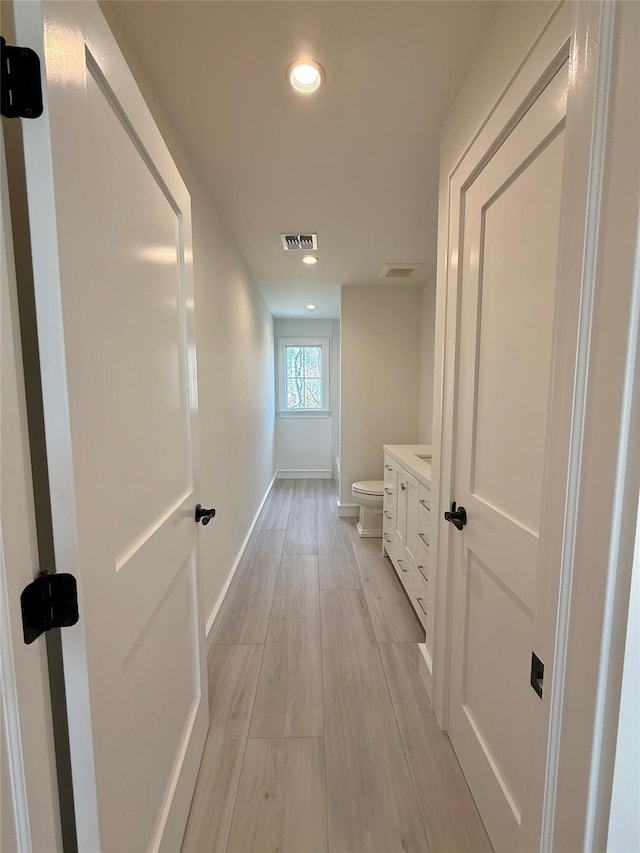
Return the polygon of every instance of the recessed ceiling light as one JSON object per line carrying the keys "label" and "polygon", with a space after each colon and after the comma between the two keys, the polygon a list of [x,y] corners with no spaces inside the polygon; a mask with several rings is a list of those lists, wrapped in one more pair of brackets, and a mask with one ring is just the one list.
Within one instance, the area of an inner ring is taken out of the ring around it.
{"label": "recessed ceiling light", "polygon": [[309,303],[306,307],[308,311],[313,311],[316,309],[316,305]]}
{"label": "recessed ceiling light", "polygon": [[303,263],[307,264],[308,265],[313,265],[317,263],[318,262],[318,258],[314,256],[308,255],[302,258]]}
{"label": "recessed ceiling light", "polygon": [[296,91],[306,94],[316,91],[320,86],[324,79],[325,74],[323,68],[315,61],[308,59],[298,59],[291,64],[287,70],[287,77],[291,85]]}

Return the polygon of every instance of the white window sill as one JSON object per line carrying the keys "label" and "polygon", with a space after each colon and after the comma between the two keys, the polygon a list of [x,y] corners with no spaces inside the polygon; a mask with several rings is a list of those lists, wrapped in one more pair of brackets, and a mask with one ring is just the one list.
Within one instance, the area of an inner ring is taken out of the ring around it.
{"label": "white window sill", "polygon": [[332,411],[328,410],[282,410],[277,413],[280,418],[307,419],[326,418],[330,417]]}

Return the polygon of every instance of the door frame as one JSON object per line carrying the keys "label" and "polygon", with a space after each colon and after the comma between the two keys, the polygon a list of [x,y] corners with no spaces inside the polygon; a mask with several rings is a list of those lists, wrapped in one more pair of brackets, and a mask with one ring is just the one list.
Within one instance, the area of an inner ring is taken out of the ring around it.
{"label": "door frame", "polygon": [[44,637],[29,647],[23,642],[20,600],[22,589],[38,575],[40,569],[32,478],[20,320],[6,160],[4,130],[0,129],[0,170],[2,246],[1,256],[2,274],[2,393],[0,408],[4,410],[0,427],[2,434],[2,461],[4,487],[11,500],[0,503],[0,692],[1,716],[0,749],[6,751],[3,761],[8,771],[7,790],[2,790],[3,816],[13,821],[15,849],[29,853],[36,850],[62,851],[63,841],[59,803],[47,653]]}
{"label": "door frame", "polygon": [[[447,175],[441,178],[441,213],[436,304],[433,489],[440,512],[432,534],[438,569],[432,705],[441,728],[448,729],[452,604],[452,531],[441,515],[454,499],[454,462],[460,310],[458,252],[461,192],[496,149],[565,58],[569,58],[570,69],[560,261],[563,289],[556,306],[554,373],[550,404],[549,450],[545,464],[545,481],[552,489],[541,518],[543,529],[559,512],[564,520],[563,536],[556,536],[543,556],[560,560],[560,587],[539,588],[542,616],[534,629],[535,636],[555,635],[555,646],[545,651],[547,660],[553,657],[549,714],[531,737],[537,747],[530,775],[545,779],[543,812],[530,816],[525,831],[526,849],[604,849],[611,786],[619,690],[628,603],[640,475],[637,453],[629,454],[640,436],[637,321],[640,287],[636,258],[638,250],[638,174],[625,174],[620,159],[640,135],[640,120],[627,103],[636,86],[633,48],[638,49],[638,11],[600,0],[593,3],[557,4],[518,69]],[[587,554],[589,585],[574,583],[574,565],[583,565]],[[616,280],[616,301],[604,297],[610,281]]]}

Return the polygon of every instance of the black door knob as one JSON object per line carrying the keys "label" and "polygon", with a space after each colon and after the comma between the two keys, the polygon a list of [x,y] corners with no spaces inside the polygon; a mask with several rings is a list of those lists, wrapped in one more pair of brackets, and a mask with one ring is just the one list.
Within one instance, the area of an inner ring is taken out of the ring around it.
{"label": "black door knob", "polygon": [[453,524],[458,530],[462,530],[467,522],[467,516],[465,508],[461,506],[457,508],[455,500],[451,507],[451,511],[445,511],[444,516],[445,520]]}
{"label": "black door knob", "polygon": [[196,523],[200,522],[206,526],[216,514],[216,510],[214,508],[208,509],[202,507],[201,504],[197,504],[195,511],[195,519]]}

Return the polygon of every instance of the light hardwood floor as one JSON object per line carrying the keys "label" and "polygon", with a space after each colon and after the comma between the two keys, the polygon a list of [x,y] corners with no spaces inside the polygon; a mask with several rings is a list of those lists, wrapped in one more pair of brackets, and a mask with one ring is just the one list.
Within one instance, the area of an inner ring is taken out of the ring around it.
{"label": "light hardwood floor", "polygon": [[338,519],[332,480],[277,480],[262,512],[218,618],[208,663],[211,722],[183,845],[184,853],[222,851],[266,853],[381,853],[491,851],[491,847],[448,738],[438,728],[419,676],[421,628],[388,559],[381,556],[379,539],[359,539],[353,519]]}

